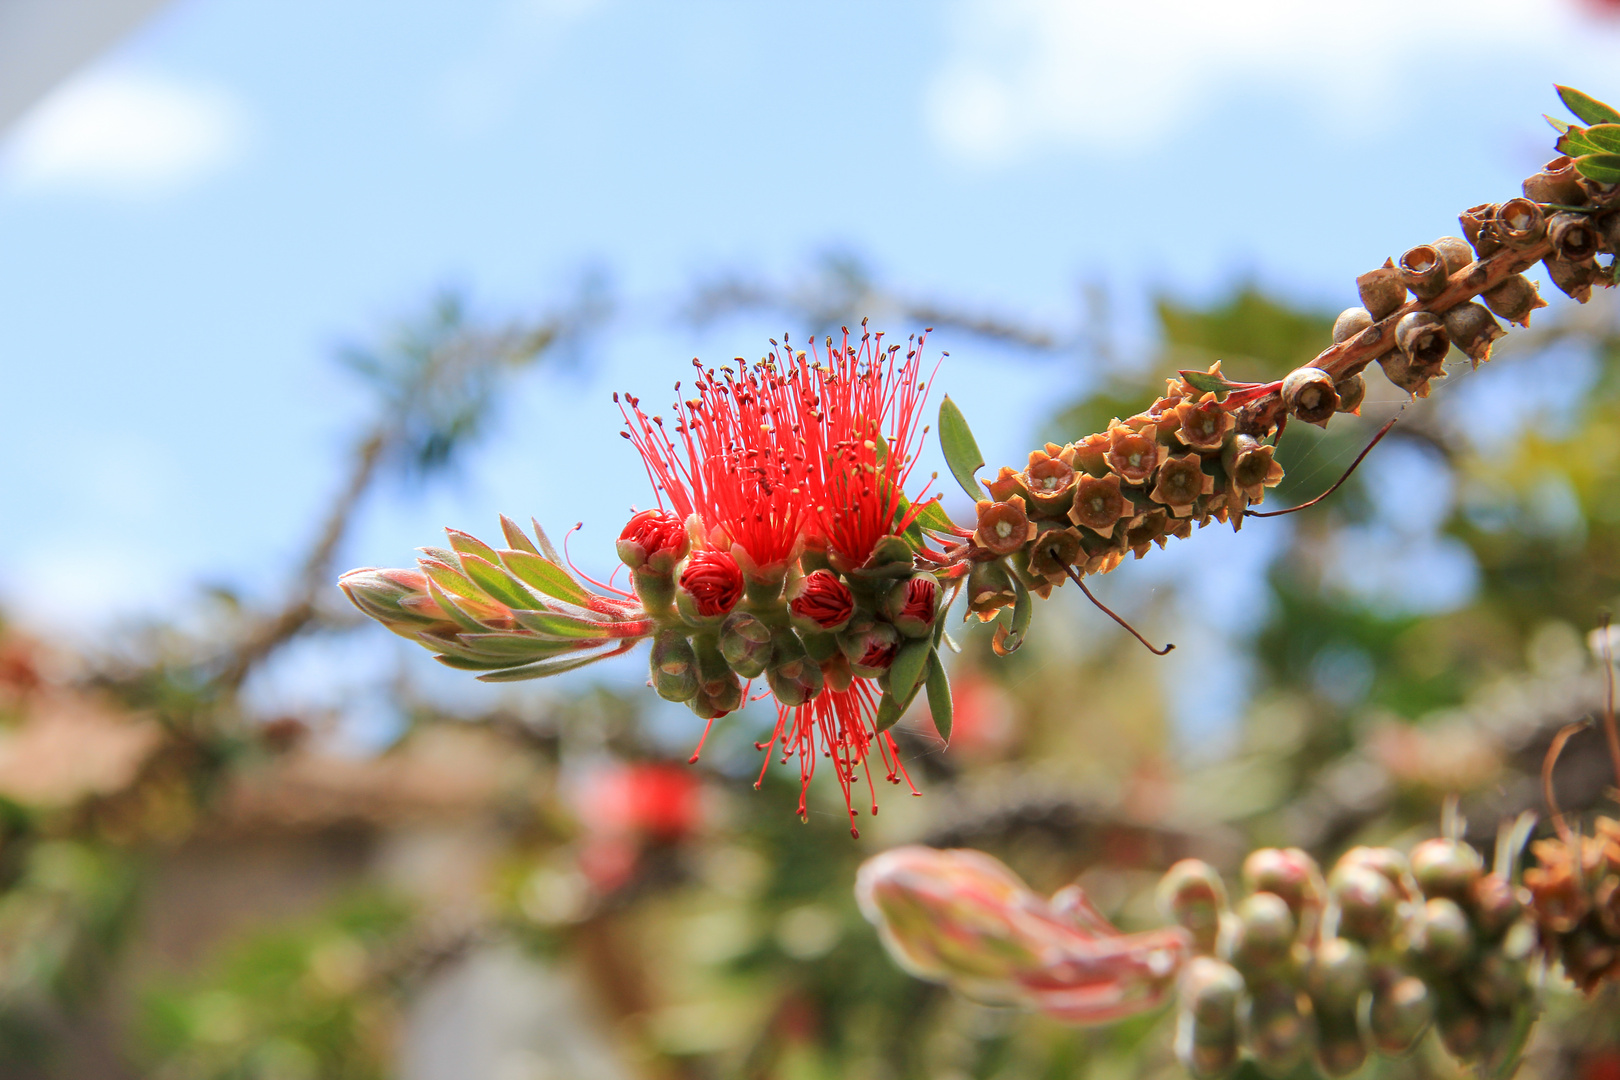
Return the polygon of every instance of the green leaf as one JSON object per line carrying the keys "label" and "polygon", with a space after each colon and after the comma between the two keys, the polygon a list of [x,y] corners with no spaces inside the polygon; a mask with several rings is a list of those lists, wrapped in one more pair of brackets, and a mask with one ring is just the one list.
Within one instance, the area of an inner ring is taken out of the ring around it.
{"label": "green leaf", "polygon": [[1574,162],[1577,169],[1583,176],[1598,182],[1607,184],[1620,183],[1620,153],[1600,153],[1577,157]]}
{"label": "green leaf", "polygon": [[499,553],[502,562],[521,581],[547,595],[587,608],[592,596],[557,564],[549,559],[518,550],[504,550]]}
{"label": "green leaf", "polygon": [[879,734],[893,727],[903,713],[903,709],[895,698],[889,693],[885,692],[882,696],[873,723],[874,731]]}
{"label": "green leaf", "polygon": [[1011,575],[1014,587],[1015,601],[1009,633],[1003,643],[1003,647],[1010,652],[1021,646],[1032,620],[1033,604],[1031,592],[1017,573]]}
{"label": "green leaf", "polygon": [[540,555],[539,551],[517,523],[502,514],[500,518],[502,530],[508,544],[511,548],[521,550],[534,555]]}
{"label": "green leaf", "polygon": [[912,697],[925,672],[928,659],[933,654],[932,643],[927,640],[915,640],[903,645],[896,654],[889,668],[889,691],[897,700],[906,701]]}
{"label": "green leaf", "polygon": [[462,567],[484,593],[511,608],[530,609],[542,606],[542,601],[532,595],[513,577],[498,565],[477,555],[468,553],[462,555]]}
{"label": "green leaf", "polygon": [[445,531],[453,550],[462,555],[472,554],[491,562],[496,562],[494,549],[467,533],[446,527]]}
{"label": "green leaf", "polygon": [[481,599],[480,590],[463,574],[448,564],[437,559],[429,558],[418,559],[418,565],[426,577],[446,591],[457,596],[476,601]]}
{"label": "green leaf", "polygon": [[1181,378],[1196,390],[1205,393],[1213,392],[1217,394],[1219,400],[1232,390],[1240,388],[1243,384],[1234,383],[1220,374],[1191,370],[1182,370],[1177,372]]}
{"label": "green leaf", "polygon": [[1620,123],[1620,113],[1612,107],[1570,87],[1554,85],[1561,100],[1569,110],[1586,124]]}
{"label": "green leaf", "polygon": [[1620,124],[1611,123],[1592,126],[1585,130],[1583,139],[1595,147],[1597,152],[1615,153],[1620,151]]}
{"label": "green leaf", "polygon": [[540,550],[540,555],[561,567],[563,560],[536,518],[531,517],[531,522]]}
{"label": "green leaf", "polygon": [[611,650],[577,657],[547,659],[502,671],[492,672],[478,676],[479,681],[492,682],[520,681],[544,677],[580,668],[614,654]]}
{"label": "green leaf", "polygon": [[586,646],[576,641],[562,642],[544,639],[532,634],[502,632],[465,633],[459,636],[460,644],[468,651],[460,654],[469,658],[481,658],[493,660],[505,660],[504,666],[555,656],[561,653],[578,651]]}
{"label": "green leaf", "polygon": [[1563,134],[1571,129],[1572,125],[1553,117],[1547,114],[1543,114],[1543,118],[1557,131],[1561,134]]}
{"label": "green leaf", "polygon": [[937,532],[950,534],[954,532],[954,524],[942,507],[937,498],[923,505],[919,512],[916,520],[921,527]]}
{"label": "green leaf", "polygon": [[596,638],[606,640],[613,636],[606,632],[608,628],[602,623],[550,612],[534,611],[522,611],[513,613],[520,624],[530,630],[556,639],[579,640]]}
{"label": "green leaf", "polygon": [[434,600],[450,619],[465,631],[480,632],[487,630],[485,626],[460,606],[458,602],[430,576],[428,580],[428,591]]}
{"label": "green leaf", "polygon": [[950,471],[964,491],[976,501],[984,497],[986,493],[975,477],[976,470],[984,465],[983,456],[959,407],[946,394],[941,403],[938,420],[940,444]]}
{"label": "green leaf", "polygon": [[936,652],[930,655],[926,681],[927,697],[932,718],[937,732],[948,745],[951,735],[953,720],[953,705],[949,683],[943,664]]}
{"label": "green leaf", "polygon": [[1573,157],[1595,152],[1599,152],[1602,148],[1588,139],[1585,134],[1588,129],[1572,127],[1566,133],[1555,142],[1555,147],[1559,152]]}

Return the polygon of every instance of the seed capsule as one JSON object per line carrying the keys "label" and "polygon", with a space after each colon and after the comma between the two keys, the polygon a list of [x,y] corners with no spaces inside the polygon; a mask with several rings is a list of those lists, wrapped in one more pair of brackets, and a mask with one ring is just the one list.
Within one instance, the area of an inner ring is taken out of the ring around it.
{"label": "seed capsule", "polygon": [[1546,222],[1546,231],[1559,258],[1575,263],[1583,263],[1593,258],[1599,250],[1599,234],[1592,224],[1590,215],[1564,212],[1555,214]]}
{"label": "seed capsule", "polygon": [[1315,1039],[1314,1026],[1307,1002],[1302,1008],[1300,992],[1285,984],[1273,984],[1260,988],[1251,988],[1251,1000],[1246,1027],[1248,1049],[1262,1069],[1274,1075],[1282,1076],[1293,1072],[1310,1053]]}
{"label": "seed capsule", "polygon": [[1525,197],[1539,203],[1556,203],[1568,205],[1583,205],[1588,198],[1578,182],[1578,173],[1571,158],[1566,155],[1562,155],[1549,162],[1537,173],[1523,181],[1522,187]]}
{"label": "seed capsule", "polygon": [[1415,846],[1410,853],[1410,863],[1413,875],[1426,897],[1443,897],[1460,902],[1466,900],[1474,884],[1483,874],[1483,861],[1477,850],[1463,841],[1441,837],[1424,841]]}
{"label": "seed capsule", "polygon": [[1259,892],[1247,897],[1238,905],[1236,929],[1232,950],[1232,963],[1250,979],[1270,977],[1289,957],[1297,925],[1287,903],[1280,897],[1268,892]]}
{"label": "seed capsule", "polygon": [[1539,205],[1527,198],[1516,198],[1501,205],[1497,213],[1496,230],[1506,244],[1517,249],[1529,247],[1539,242],[1546,233],[1547,225],[1546,219]]}
{"label": "seed capsule", "polygon": [[1437,897],[1427,901],[1423,910],[1423,917],[1413,935],[1413,948],[1436,971],[1449,972],[1459,969],[1472,952],[1474,944],[1473,931],[1466,915],[1457,903],[1447,898]]}
{"label": "seed capsule", "polygon": [[1352,307],[1341,312],[1334,324],[1332,332],[1332,340],[1335,344],[1348,340],[1374,324],[1374,319],[1366,307]]}
{"label": "seed capsule", "polygon": [[1405,251],[1397,264],[1401,282],[1413,293],[1421,299],[1432,299],[1445,289],[1448,277],[1444,261],[1440,253],[1431,245],[1419,245]]}
{"label": "seed capsule", "polygon": [[1479,204],[1464,212],[1459,219],[1465,237],[1480,258],[1485,258],[1502,248],[1502,241],[1495,227],[1493,219],[1497,209],[1494,204]]}
{"label": "seed capsule", "polygon": [[1226,893],[1219,873],[1209,864],[1197,859],[1185,859],[1174,864],[1161,880],[1157,892],[1158,904],[1164,915],[1191,932],[1196,950],[1205,954],[1214,952],[1220,928],[1221,916],[1226,907]]}
{"label": "seed capsule", "polygon": [[1580,303],[1586,303],[1590,298],[1591,286],[1599,281],[1602,272],[1594,262],[1576,263],[1550,257],[1543,259],[1543,265],[1555,285],[1568,296]]}
{"label": "seed capsule", "polygon": [[1441,320],[1430,312],[1414,311],[1402,317],[1396,326],[1395,334],[1397,346],[1412,362],[1415,367],[1438,370],[1443,363],[1451,344],[1450,339]]}
{"label": "seed capsule", "polygon": [[1452,308],[1446,312],[1443,318],[1443,324],[1452,342],[1470,358],[1476,371],[1480,363],[1490,360],[1492,343],[1506,333],[1483,305],[1476,302],[1468,302]]}
{"label": "seed capsule", "polygon": [[1341,865],[1334,872],[1330,881],[1330,892],[1339,909],[1339,933],[1369,946],[1384,943],[1394,934],[1399,900],[1394,884],[1384,875],[1366,865]]}
{"label": "seed capsule", "polygon": [[1346,377],[1334,385],[1339,399],[1337,411],[1341,413],[1349,413],[1358,415],[1366,393],[1366,382],[1363,374],[1358,373]]}
{"label": "seed capsule", "polygon": [[1357,277],[1358,292],[1363,304],[1374,320],[1380,321],[1392,314],[1406,302],[1407,290],[1393,261],[1387,258],[1385,265]]}
{"label": "seed capsule", "polygon": [[1413,1048],[1432,1022],[1434,1013],[1433,999],[1425,983],[1416,976],[1396,976],[1375,986],[1368,1016],[1368,1028],[1376,1047],[1384,1054],[1401,1055]]}
{"label": "seed capsule", "polygon": [[1332,376],[1319,368],[1307,366],[1296,369],[1284,379],[1281,395],[1294,416],[1303,421],[1324,426],[1337,410],[1339,402]]}
{"label": "seed capsule", "polygon": [[1481,298],[1488,308],[1498,316],[1525,327],[1529,326],[1530,315],[1534,310],[1546,306],[1545,301],[1540,298],[1535,285],[1520,273],[1508,278],[1483,294]]}
{"label": "seed capsule", "polygon": [[1430,245],[1440,254],[1448,277],[1474,263],[1474,253],[1468,242],[1458,237],[1449,236],[1439,238]]}
{"label": "seed capsule", "polygon": [[1620,253],[1620,212],[1611,212],[1599,221],[1600,236],[1603,249],[1610,254]]}

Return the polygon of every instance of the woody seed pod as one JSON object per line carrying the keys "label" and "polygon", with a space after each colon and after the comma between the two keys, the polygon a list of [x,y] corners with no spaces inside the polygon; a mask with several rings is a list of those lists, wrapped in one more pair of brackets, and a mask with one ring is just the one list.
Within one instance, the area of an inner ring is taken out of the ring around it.
{"label": "woody seed pod", "polygon": [[1550,257],[1543,259],[1543,264],[1554,284],[1567,295],[1582,304],[1589,300],[1592,284],[1598,281],[1601,272],[1594,262],[1576,263]]}
{"label": "woody seed pod", "polygon": [[1528,328],[1531,313],[1538,308],[1546,306],[1540,297],[1534,284],[1521,273],[1507,278],[1496,286],[1482,294],[1481,298],[1488,308],[1498,316]]}
{"label": "woody seed pod", "polygon": [[1292,414],[1304,422],[1324,425],[1338,409],[1339,402],[1332,376],[1318,367],[1305,366],[1294,370],[1284,380],[1281,393]]}
{"label": "woody seed pod", "polygon": [[1335,321],[1332,331],[1332,341],[1336,344],[1348,340],[1374,324],[1374,320],[1370,312],[1364,307],[1352,307],[1341,312]]}
{"label": "woody seed pod", "polygon": [[1588,215],[1563,212],[1554,214],[1546,223],[1546,231],[1559,258],[1574,263],[1582,263],[1591,259],[1597,254],[1599,246],[1599,236]]}
{"label": "woody seed pod", "polygon": [[1443,317],[1443,323],[1450,338],[1471,360],[1476,370],[1480,363],[1490,360],[1492,343],[1506,333],[1483,305],[1476,302],[1467,302],[1448,310]]}
{"label": "woody seed pod", "polygon": [[1493,219],[1498,209],[1494,204],[1478,204],[1465,212],[1458,218],[1465,237],[1480,259],[1488,257],[1502,247],[1502,242]]}
{"label": "woody seed pod", "polygon": [[1620,212],[1609,212],[1599,223],[1600,236],[1603,250],[1611,254],[1620,253]]}
{"label": "woody seed pod", "polygon": [[1432,299],[1445,289],[1448,275],[1445,263],[1439,251],[1431,245],[1418,245],[1406,251],[1402,256],[1397,266],[1401,282],[1413,293],[1421,299]]}
{"label": "woody seed pod", "polygon": [[1357,280],[1358,292],[1364,306],[1375,320],[1380,321],[1392,314],[1406,302],[1406,288],[1393,261],[1387,258],[1384,265],[1359,276]]}
{"label": "woody seed pod", "polygon": [[1393,1055],[1404,1054],[1414,1046],[1426,1031],[1434,1016],[1434,1002],[1426,984],[1414,975],[1401,977],[1397,975],[1375,985],[1368,1017],[1368,1028],[1375,1044],[1382,1053]]}
{"label": "woody seed pod", "polygon": [[1410,361],[1415,369],[1426,370],[1430,376],[1438,373],[1450,348],[1450,339],[1440,319],[1428,311],[1413,311],[1402,317],[1396,325],[1395,334],[1397,346]]}
{"label": "woody seed pod", "polygon": [[1524,196],[1538,203],[1556,203],[1568,205],[1580,205],[1585,203],[1587,198],[1578,181],[1578,173],[1571,158],[1566,155],[1561,155],[1545,165],[1542,170],[1522,182]]}
{"label": "woody seed pod", "polygon": [[1377,359],[1386,377],[1395,385],[1416,396],[1426,396],[1429,392],[1429,382],[1435,373],[1432,369],[1420,367],[1414,364],[1406,354],[1397,349],[1384,354]]}
{"label": "woody seed pod", "polygon": [[1467,241],[1459,237],[1447,236],[1436,240],[1431,245],[1440,255],[1445,266],[1448,277],[1472,264],[1474,260],[1474,253]]}
{"label": "woody seed pod", "polygon": [[1335,384],[1335,390],[1339,397],[1338,412],[1358,414],[1366,393],[1366,380],[1360,372],[1346,377]]}
{"label": "woody seed pod", "polygon": [[1516,249],[1527,248],[1539,242],[1546,233],[1547,223],[1539,204],[1525,198],[1516,198],[1502,204],[1497,213],[1496,230],[1506,244]]}

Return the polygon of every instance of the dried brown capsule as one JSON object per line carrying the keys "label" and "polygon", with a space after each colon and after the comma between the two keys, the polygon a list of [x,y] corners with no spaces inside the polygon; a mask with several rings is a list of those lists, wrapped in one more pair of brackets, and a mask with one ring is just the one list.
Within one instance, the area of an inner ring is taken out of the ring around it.
{"label": "dried brown capsule", "polygon": [[1358,295],[1374,320],[1381,320],[1389,316],[1407,302],[1407,290],[1393,261],[1387,258],[1384,265],[1357,277]]}
{"label": "dried brown capsule", "polygon": [[1547,305],[1540,297],[1535,285],[1521,273],[1508,278],[1483,294],[1481,298],[1488,308],[1498,316],[1525,327],[1529,326],[1530,315],[1535,310]]}
{"label": "dried brown capsule", "polygon": [[1501,249],[1502,241],[1496,230],[1494,219],[1497,208],[1494,204],[1487,203],[1471,207],[1460,216],[1459,220],[1464,236],[1480,258],[1485,258]]}
{"label": "dried brown capsule", "polygon": [[1352,307],[1341,312],[1334,324],[1332,332],[1332,340],[1335,344],[1348,340],[1374,324],[1374,320],[1370,312],[1364,307]]}
{"label": "dried brown capsule", "polygon": [[1539,205],[1527,198],[1516,198],[1505,203],[1498,209],[1495,230],[1506,244],[1516,249],[1529,247],[1539,242],[1546,233],[1546,219]]}
{"label": "dried brown capsule", "polygon": [[1030,493],[1034,512],[1056,517],[1066,512],[1072,500],[1075,484],[1076,472],[1072,464],[1074,452],[1064,448],[1050,447],[1059,452],[1055,454],[1039,450],[1030,453],[1027,466],[1021,478],[1023,487]]}
{"label": "dried brown capsule", "polygon": [[1207,393],[1197,401],[1185,400],[1175,406],[1174,413],[1178,423],[1177,437],[1189,448],[1205,452],[1219,450],[1234,423],[1231,413],[1220,404],[1213,393]]}
{"label": "dried brown capsule", "polygon": [[1445,289],[1448,276],[1445,263],[1439,251],[1431,245],[1418,245],[1404,252],[1397,266],[1401,282],[1413,293],[1421,299],[1432,299]]}
{"label": "dried brown capsule", "polygon": [[1440,254],[1448,276],[1454,274],[1470,265],[1474,262],[1474,253],[1467,241],[1459,237],[1448,236],[1437,239],[1430,246]]}
{"label": "dried brown capsule", "polygon": [[1174,517],[1190,516],[1199,497],[1213,493],[1214,487],[1213,478],[1202,471],[1202,458],[1194,452],[1181,456],[1167,458],[1159,468],[1157,482],[1149,494],[1150,500],[1167,506]]}
{"label": "dried brown capsule", "polygon": [[1069,510],[1070,520],[1095,532],[1102,537],[1111,537],[1116,525],[1122,518],[1128,521],[1135,508],[1121,491],[1119,476],[1111,474],[1100,479],[1088,475],[1081,478],[1076,487],[1074,500]]}
{"label": "dried brown capsule", "polygon": [[1222,453],[1222,464],[1233,490],[1242,493],[1250,504],[1262,502],[1265,488],[1276,486],[1284,476],[1282,466],[1274,460],[1275,446],[1261,443],[1255,436],[1240,434],[1228,443]]}
{"label": "dried brown capsule", "polygon": [[1436,373],[1434,369],[1414,364],[1404,352],[1397,349],[1384,354],[1378,358],[1378,362],[1388,380],[1398,387],[1418,397],[1427,397],[1429,393],[1429,383]]}
{"label": "dried brown capsule", "polygon": [[1549,256],[1543,260],[1543,264],[1554,284],[1568,296],[1580,303],[1586,303],[1590,298],[1592,285],[1602,280],[1604,273],[1594,262],[1574,263]]}
{"label": "dried brown capsule", "polygon": [[1332,375],[1319,368],[1307,366],[1294,370],[1284,380],[1281,394],[1292,415],[1303,421],[1324,426],[1337,410],[1339,402]]}
{"label": "dried brown capsule", "polygon": [[1167,449],[1157,442],[1152,433],[1142,433],[1116,421],[1109,427],[1110,445],[1106,458],[1110,470],[1127,484],[1140,485],[1148,481],[1163,459]]}
{"label": "dried brown capsule", "polygon": [[1578,173],[1571,158],[1566,155],[1561,155],[1545,165],[1542,170],[1523,181],[1522,187],[1524,195],[1535,202],[1571,205],[1580,205],[1586,202],[1587,196],[1578,181]]}
{"label": "dried brown capsule", "polygon": [[1358,415],[1366,393],[1366,381],[1362,374],[1358,373],[1346,377],[1334,385],[1339,399],[1338,412]]}
{"label": "dried brown capsule", "polygon": [[1455,307],[1446,312],[1443,318],[1443,324],[1452,342],[1470,358],[1476,370],[1481,363],[1490,360],[1492,343],[1506,333],[1482,304],[1470,302]]}
{"label": "dried brown capsule", "polygon": [[1438,373],[1450,348],[1450,339],[1442,321],[1430,312],[1414,311],[1402,317],[1396,325],[1395,334],[1397,347],[1410,361],[1414,369],[1427,370],[1430,376]]}
{"label": "dried brown capsule", "polygon": [[1564,212],[1555,214],[1546,223],[1547,234],[1559,258],[1574,263],[1581,263],[1591,260],[1599,251],[1599,236],[1588,215]]}
{"label": "dried brown capsule", "polygon": [[1598,222],[1601,243],[1604,251],[1612,254],[1620,253],[1620,212],[1612,212]]}
{"label": "dried brown capsule", "polygon": [[1036,526],[1028,519],[1023,498],[1015,495],[1003,503],[980,499],[977,504],[977,527],[973,535],[973,543],[994,555],[1002,556],[1018,550],[1036,536]]}

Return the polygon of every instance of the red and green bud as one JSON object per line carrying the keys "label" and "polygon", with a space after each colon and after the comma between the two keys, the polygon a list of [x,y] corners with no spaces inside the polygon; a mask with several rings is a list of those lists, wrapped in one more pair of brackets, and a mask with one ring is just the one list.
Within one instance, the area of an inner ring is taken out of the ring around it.
{"label": "red and green bud", "polygon": [[791,707],[804,704],[817,696],[824,688],[824,678],[820,664],[809,655],[799,637],[791,630],[782,627],[772,634],[772,654],[766,677],[773,695],[783,704]]}
{"label": "red and green bud", "polygon": [[1341,1014],[1348,1012],[1353,1016],[1362,993],[1371,988],[1371,970],[1367,952],[1359,945],[1342,937],[1323,940],[1312,951],[1306,966],[1304,985],[1318,1011]]}
{"label": "red and green bud", "polygon": [[1195,949],[1200,953],[1211,954],[1215,950],[1227,901],[1224,885],[1218,871],[1202,860],[1184,859],[1173,865],[1161,880],[1157,889],[1158,906],[1163,913],[1191,934]]}
{"label": "red and green bud", "polygon": [[1243,977],[1228,964],[1208,956],[1198,956],[1188,961],[1178,985],[1179,1012],[1175,1040],[1175,1051],[1184,1068],[1196,1078],[1223,1076],[1236,1065],[1240,1052],[1238,1014],[1245,988]]}
{"label": "red and green bud", "polygon": [[912,638],[928,637],[933,631],[941,590],[938,580],[932,574],[922,573],[896,584],[885,597],[883,605],[884,613],[902,635]]}
{"label": "red and green bud", "polygon": [[1466,914],[1455,901],[1442,897],[1427,900],[1413,934],[1413,949],[1433,970],[1443,973],[1455,972],[1468,960],[1474,949],[1474,932]]}
{"label": "red and green bud", "polygon": [[430,595],[426,575],[415,570],[363,568],[346,572],[337,583],[355,606],[396,634],[414,640],[424,631],[444,630],[453,633],[458,627]]}
{"label": "red and green bud", "polygon": [[1261,892],[1247,896],[1236,908],[1236,928],[1232,948],[1232,963],[1251,980],[1259,981],[1273,977],[1289,959],[1298,926],[1286,901],[1272,893]]}
{"label": "red and green bud", "polygon": [[1296,919],[1304,923],[1304,912],[1319,910],[1323,900],[1320,868],[1311,856],[1299,849],[1262,848],[1254,851],[1245,860],[1240,874],[1247,890],[1275,894],[1283,899]]}
{"label": "red and green bud", "polygon": [[736,605],[742,595],[744,584],[742,573],[735,559],[727,551],[703,550],[692,553],[680,575],[676,592],[676,605],[683,619],[694,626],[718,626]]}
{"label": "red and green bud", "polygon": [[852,591],[831,570],[813,570],[803,578],[788,606],[796,628],[806,632],[839,632],[847,626],[855,611],[855,600]]}
{"label": "red and green bud", "polygon": [[1275,1077],[1292,1074],[1310,1055],[1315,1043],[1313,1018],[1307,1006],[1302,1007],[1300,991],[1285,982],[1277,982],[1252,988],[1247,1025],[1247,1044],[1252,1056],[1263,1071]]}
{"label": "red and green bud", "polygon": [[876,678],[888,670],[901,644],[901,634],[892,624],[877,622],[861,633],[840,635],[839,644],[850,664],[855,675],[864,678]]}
{"label": "red and green bud", "polygon": [[1400,899],[1394,885],[1387,877],[1367,864],[1342,864],[1334,870],[1329,883],[1330,894],[1339,911],[1338,931],[1341,935],[1369,946],[1381,944],[1389,940],[1396,930]]}
{"label": "red and green bud", "polygon": [[1446,838],[1437,838],[1421,842],[1413,848],[1409,858],[1412,874],[1426,897],[1438,896],[1461,902],[1467,899],[1476,882],[1484,873],[1483,860],[1477,850],[1463,841]]}
{"label": "red and green bud", "polygon": [[631,570],[662,577],[671,575],[690,547],[686,524],[674,515],[661,509],[650,509],[635,514],[623,529],[616,545],[619,558]]}

